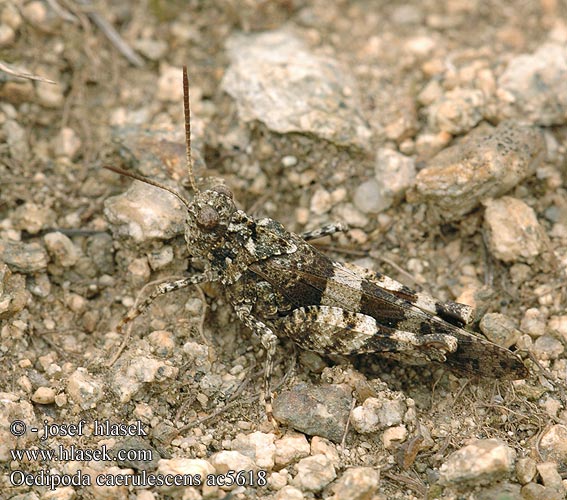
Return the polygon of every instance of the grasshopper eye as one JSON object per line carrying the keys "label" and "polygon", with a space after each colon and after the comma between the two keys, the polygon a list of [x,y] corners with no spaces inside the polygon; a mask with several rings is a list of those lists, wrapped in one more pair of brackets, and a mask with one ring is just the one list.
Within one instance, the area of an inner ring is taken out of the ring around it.
{"label": "grasshopper eye", "polygon": [[219,215],[217,211],[212,207],[208,205],[205,205],[196,217],[196,221],[199,227],[206,230],[211,230],[215,228],[219,223]]}
{"label": "grasshopper eye", "polygon": [[228,187],[222,184],[220,184],[216,186],[211,189],[216,192],[224,195],[231,199],[233,198],[233,194],[232,193]]}

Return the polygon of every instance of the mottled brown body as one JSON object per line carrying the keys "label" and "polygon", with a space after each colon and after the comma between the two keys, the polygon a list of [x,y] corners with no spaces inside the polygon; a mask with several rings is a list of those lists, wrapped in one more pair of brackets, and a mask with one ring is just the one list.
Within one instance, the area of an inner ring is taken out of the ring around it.
{"label": "mottled brown body", "polygon": [[518,379],[527,377],[527,370],[520,359],[510,351],[461,328],[471,320],[473,311],[469,306],[453,302],[440,302],[425,294],[416,292],[385,275],[333,261],[310,245],[307,241],[345,229],[342,225],[330,225],[300,236],[287,230],[278,222],[268,218],[256,219],[236,208],[231,191],[223,184],[201,193],[196,186],[192,171],[187,75],[184,68],[184,80],[188,169],[195,196],[191,202],[165,186],[137,175],[112,167],[107,168],[167,190],[181,200],[187,209],[185,237],[190,255],[206,260],[209,268],[201,274],[161,285],[141,304],[130,311],[117,327],[119,331],[146,309],[156,296],[188,286],[210,281],[218,281],[223,287],[240,320],[255,333],[259,335],[266,350],[265,389],[267,414],[271,418],[271,396],[269,384],[278,337],[288,337],[302,348],[324,354],[348,355],[361,354],[397,354],[424,362],[438,362],[466,375],[506,379]]}

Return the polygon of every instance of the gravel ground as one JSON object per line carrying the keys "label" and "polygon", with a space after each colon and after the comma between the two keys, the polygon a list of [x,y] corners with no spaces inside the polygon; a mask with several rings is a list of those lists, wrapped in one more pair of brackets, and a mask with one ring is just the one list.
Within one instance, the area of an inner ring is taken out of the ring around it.
{"label": "gravel ground", "polygon": [[[497,1],[398,2],[293,0],[111,2],[0,0],[0,357],[5,376],[0,383],[0,499],[278,499],[565,498],[567,490],[567,286],[567,195],[565,191],[567,119],[567,7],[561,1]],[[267,422],[260,397],[265,354],[260,343],[237,319],[220,286],[206,284],[161,296],[133,323],[124,349],[116,327],[123,315],[159,283],[203,270],[205,263],[191,258],[183,239],[184,209],[170,194],[101,169],[104,164],[132,169],[191,196],[185,169],[181,68],[185,63],[190,76],[193,144],[197,182],[202,189],[222,179],[246,213],[274,218],[297,233],[337,221],[349,223],[350,231],[315,243],[333,258],[372,269],[439,298],[471,304],[477,310],[472,329],[519,354],[531,372],[527,380],[469,379],[438,364],[415,365],[415,360],[370,356],[353,359],[324,358],[282,341],[276,353],[274,412],[281,424],[277,431]],[[170,478],[184,479],[185,485],[152,483]]]}

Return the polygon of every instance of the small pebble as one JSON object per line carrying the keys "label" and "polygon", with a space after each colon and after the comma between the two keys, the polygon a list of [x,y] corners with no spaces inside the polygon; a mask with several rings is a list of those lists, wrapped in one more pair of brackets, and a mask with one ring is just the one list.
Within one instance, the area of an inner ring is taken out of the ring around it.
{"label": "small pebble", "polygon": [[378,490],[380,483],[380,470],[369,467],[353,467],[347,469],[335,482],[331,488],[334,494],[329,498],[332,500],[341,500],[345,499],[354,500],[366,500],[371,498]]}
{"label": "small pebble", "polygon": [[43,2],[39,1],[31,1],[24,5],[21,11],[24,19],[37,26],[41,26],[45,24],[47,17],[47,7]]}
{"label": "small pebble", "polygon": [[298,162],[298,160],[295,156],[287,155],[289,156],[284,156],[282,159],[282,165],[287,168],[295,166]]}
{"label": "small pebble", "polygon": [[434,129],[456,135],[466,133],[476,126],[483,118],[485,102],[484,92],[476,89],[454,89],[441,96],[440,100],[432,104],[429,108],[429,122]]}
{"label": "small pebble", "polygon": [[28,135],[26,131],[17,121],[8,119],[2,124],[3,140],[8,148],[11,157],[15,160],[21,163],[26,163],[29,161],[31,154],[29,143]]}
{"label": "small pebble", "polygon": [[274,497],[274,500],[303,500],[306,498],[301,491],[293,486],[288,485],[279,490]]}
{"label": "small pebble", "polygon": [[451,142],[452,136],[447,132],[442,131],[437,133],[421,133],[416,137],[415,148],[419,158],[425,161],[429,160],[445,148]]}
{"label": "small pebble", "polygon": [[146,283],[149,279],[151,274],[151,270],[147,258],[142,257],[134,259],[129,263],[127,267],[130,277],[135,285],[141,286]]}
{"label": "small pebble", "polygon": [[137,242],[143,242],[158,239],[162,240],[169,239],[184,232],[185,226],[186,210],[182,203],[170,194],[154,187],[135,181],[128,190],[123,194],[105,199],[104,212],[115,237],[128,237]]}
{"label": "small pebble", "polygon": [[480,322],[479,326],[483,334],[491,341],[506,348],[509,348],[515,344],[523,333],[517,328],[515,323],[511,318],[499,313],[488,313],[483,316]]}
{"label": "small pebble", "polygon": [[354,429],[360,433],[372,433],[390,427],[401,424],[407,408],[403,395],[400,393],[389,393],[383,392],[380,398],[371,397],[366,399],[362,405],[353,409],[351,413],[351,423]]}
{"label": "small pebble", "polygon": [[322,437],[318,436],[314,436],[311,441],[311,455],[323,454],[328,457],[335,466],[339,467],[340,463],[340,457],[336,447],[332,442]]}
{"label": "small pebble", "polygon": [[[158,466],[157,473],[160,474],[186,475],[194,477],[198,474],[201,478],[205,478],[210,474],[215,474],[215,467],[209,462],[202,459],[178,458],[174,458],[170,459],[160,459]],[[173,486],[160,488],[160,490],[169,492],[174,491],[185,491],[186,487],[182,486],[178,487]]]}
{"label": "small pebble", "polygon": [[505,262],[523,261],[529,263],[533,262],[549,245],[549,240],[542,226],[540,225],[534,210],[521,200],[507,196],[498,199],[485,201],[485,224],[489,247],[492,254],[497,258]]}
{"label": "small pebble", "polygon": [[407,438],[408,433],[407,429],[403,424],[398,426],[392,427],[385,429],[382,435],[382,441],[385,448],[390,450],[399,447],[400,443],[404,442]]}
{"label": "small pebble", "polygon": [[537,338],[534,343],[531,351],[536,358],[540,360],[549,360],[558,359],[565,350],[565,348],[561,341],[549,335],[544,335]]}
{"label": "small pebble", "polygon": [[64,127],[54,139],[54,152],[57,157],[65,157],[70,159],[74,159],[80,150],[82,143],[80,139],[74,130],[68,127]]}
{"label": "small pebble", "polygon": [[378,182],[374,179],[369,179],[358,186],[355,191],[353,197],[353,202],[356,207],[364,213],[376,213],[380,211],[384,205],[384,204],[380,197],[379,187]]}
{"label": "small pebble", "polygon": [[47,387],[39,387],[34,393],[31,398],[35,403],[42,404],[50,404],[54,403],[56,394],[54,389]]}
{"label": "small pebble", "polygon": [[296,464],[297,474],[293,480],[292,483],[302,489],[314,492],[320,491],[328,484],[336,478],[336,473],[334,465],[325,455],[320,454],[304,458]]}
{"label": "small pebble", "polygon": [[2,10],[0,16],[0,21],[15,30],[17,30],[22,26],[23,20],[17,5],[16,3],[4,3],[2,6]]}
{"label": "small pebble", "polygon": [[86,369],[81,367],[79,368],[68,377],[66,391],[69,397],[79,405],[84,410],[88,410],[96,407],[97,403],[104,397],[104,384],[99,380],[88,373]]}
{"label": "small pebble", "polygon": [[277,420],[303,433],[325,437],[335,442],[340,442],[343,436],[350,409],[352,397],[350,388],[346,385],[312,385],[304,383],[299,383],[290,390],[283,390],[276,395],[273,404],[273,413]]}
{"label": "small pebble", "polygon": [[[58,109],[62,108],[65,100],[64,90],[64,86],[60,84],[39,83],[35,88],[37,99],[41,106],[50,109]],[[55,81],[58,79],[52,77]]]}
{"label": "small pebble", "polygon": [[70,238],[59,232],[50,232],[44,236],[44,240],[47,250],[57,263],[64,267],[70,267],[76,264],[79,258],[79,251]]}
{"label": "small pebble", "polygon": [[136,495],[133,500],[156,500],[157,497],[156,497],[154,493],[148,490],[139,490],[141,491],[137,491]]}
{"label": "small pebble", "polygon": [[[41,496],[41,500],[75,500],[77,497],[75,488],[72,486],[60,486],[52,490],[48,490]],[[18,500],[35,500],[39,497],[34,497],[26,495],[25,497]],[[17,500],[19,495],[14,498]]]}
{"label": "small pebble", "polygon": [[559,316],[554,316],[550,317],[548,324],[548,328],[550,332],[561,338],[567,343],[567,315],[561,315]]}
{"label": "small pebble", "polygon": [[336,215],[337,220],[341,220],[346,222],[350,227],[355,228],[363,228],[368,225],[369,219],[366,215],[356,208],[353,204],[349,203],[344,203],[337,206],[333,211]]}
{"label": "small pebble", "polygon": [[269,475],[268,482],[270,489],[275,490],[280,490],[285,487],[288,483],[289,479],[289,473],[287,469],[282,469],[277,472],[273,472]]}
{"label": "small pebble", "polygon": [[0,240],[0,257],[12,270],[21,272],[25,274],[31,273],[35,273],[46,270],[49,258],[47,253],[43,247],[37,243],[29,243],[29,244],[18,242],[4,240]]}
{"label": "small pebble", "polygon": [[384,131],[387,139],[395,142],[401,146],[404,141],[411,140],[415,135],[419,127],[417,111],[414,96],[410,93],[399,88],[399,94],[392,96],[391,105],[385,109],[385,118]]}
{"label": "small pebble", "polygon": [[161,357],[171,356],[176,348],[176,344],[174,335],[171,332],[162,330],[152,331],[148,337],[148,339],[153,349],[154,354]]}
{"label": "small pebble", "polygon": [[20,230],[24,230],[31,234],[36,234],[43,229],[46,229],[53,225],[56,219],[56,214],[50,207],[41,206],[31,202],[26,202],[15,209],[12,214],[12,221],[15,228]]}
{"label": "small pebble", "polygon": [[497,439],[485,439],[476,441],[452,453],[440,467],[440,483],[444,485],[451,485],[470,484],[474,485],[487,484],[508,477],[514,466],[516,455],[516,451]]}
{"label": "small pebble", "polygon": [[150,60],[154,61],[158,61],[162,59],[169,48],[165,40],[141,39],[135,41],[134,45],[132,46],[144,56]]}
{"label": "small pebble", "polygon": [[87,300],[79,294],[73,293],[69,293],[65,298],[65,302],[71,311],[76,313],[80,313],[84,311],[87,305]]}
{"label": "small pebble", "polygon": [[388,208],[395,203],[400,201],[406,191],[414,182],[416,174],[415,161],[411,158],[401,154],[394,150],[382,148],[377,151],[375,162],[375,177],[359,186],[354,195],[353,200],[354,204],[364,213],[379,212]]}
{"label": "small pebble", "polygon": [[237,451],[221,451],[212,455],[209,460],[219,474],[224,474],[230,471],[256,471],[258,468],[253,459]]}
{"label": "small pebble", "polygon": [[282,438],[275,441],[276,450],[275,459],[275,464],[279,466],[286,466],[302,458],[307,457],[310,453],[310,445],[306,439],[305,435],[297,433],[289,433]]}
{"label": "small pebble", "polygon": [[546,332],[546,322],[545,315],[538,309],[534,308],[530,308],[525,312],[520,325],[520,329],[524,332],[535,338],[544,335]]}
{"label": "small pebble", "polygon": [[274,468],[276,448],[274,442],[275,438],[274,434],[268,434],[256,431],[248,435],[238,434],[232,443],[233,450],[237,451],[253,460],[259,469],[270,469]]}
{"label": "small pebble", "polygon": [[188,342],[183,345],[183,352],[187,355],[188,361],[192,366],[199,368],[204,367],[208,370],[207,366],[210,367],[209,354],[209,350],[208,346],[194,342]]}
{"label": "small pebble", "polygon": [[542,463],[538,463],[536,467],[539,474],[545,487],[554,488],[560,490],[563,486],[562,482],[562,478],[558,471],[558,464],[554,462],[544,462]]}
{"label": "small pebble", "polygon": [[516,473],[518,480],[521,484],[526,484],[533,480],[537,471],[536,468],[536,463],[533,459],[528,457],[519,458],[516,463]]}
{"label": "small pebble", "polygon": [[6,24],[2,24],[0,27],[0,47],[8,47],[12,45],[15,41],[16,33],[14,29]]}
{"label": "small pebble", "polygon": [[174,256],[173,249],[170,245],[166,245],[158,250],[152,252],[147,255],[148,262],[152,270],[156,271],[165,267],[173,262]]}
{"label": "small pebble", "polygon": [[548,126],[565,124],[567,119],[567,81],[565,77],[567,65],[567,50],[564,44],[548,43],[538,48],[533,54],[522,54],[511,59],[507,67],[498,80],[498,93],[502,106],[499,106],[501,117],[513,117],[536,124]]}
{"label": "small pebble", "polygon": [[317,215],[323,214],[327,212],[331,209],[332,205],[332,198],[330,193],[322,188],[318,188],[315,192],[311,198],[310,207],[311,212]]}
{"label": "small pebble", "polygon": [[0,320],[5,320],[15,315],[25,307],[29,298],[29,293],[26,288],[26,281],[23,275],[12,273],[7,265],[0,261]]}

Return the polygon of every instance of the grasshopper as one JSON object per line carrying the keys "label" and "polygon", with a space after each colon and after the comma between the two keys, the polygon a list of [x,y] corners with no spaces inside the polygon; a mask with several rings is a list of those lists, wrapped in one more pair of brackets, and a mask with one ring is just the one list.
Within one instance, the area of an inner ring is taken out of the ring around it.
{"label": "grasshopper", "polygon": [[260,338],[266,353],[264,376],[264,396],[267,416],[273,422],[270,383],[278,337],[287,337],[304,349],[327,355],[385,354],[410,356],[422,361],[443,363],[460,374],[503,379],[524,379],[528,372],[520,358],[506,349],[462,328],[472,320],[474,310],[467,305],[449,301],[441,302],[423,293],[417,292],[382,274],[332,260],[307,242],[346,229],[345,225],[333,224],[299,235],[285,229],[281,223],[269,218],[255,219],[236,207],[232,193],[224,184],[205,191],[198,190],[193,172],[188,79],[185,66],[183,76],[187,172],[194,196],[191,202],[175,191],[153,180],[113,167],[104,167],[118,173],[166,190],[178,198],[187,210],[185,237],[189,253],[206,261],[207,269],[200,274],[159,285],[149,296],[123,318],[117,327],[119,332],[146,309],[157,296],[192,285],[215,281],[221,284],[240,321]]}

